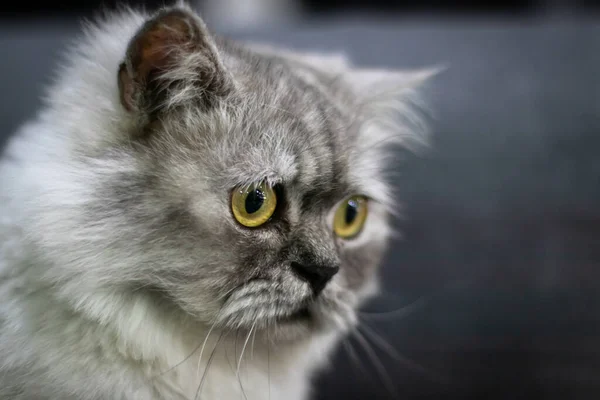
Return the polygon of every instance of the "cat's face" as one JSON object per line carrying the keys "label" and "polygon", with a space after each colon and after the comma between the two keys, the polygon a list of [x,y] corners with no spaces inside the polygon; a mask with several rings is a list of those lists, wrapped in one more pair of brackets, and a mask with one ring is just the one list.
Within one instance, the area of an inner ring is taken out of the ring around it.
{"label": "cat's face", "polygon": [[409,120],[390,125],[389,112],[406,111],[402,90],[412,90],[415,82],[404,74],[373,70],[356,70],[334,59],[276,53],[264,49],[248,50],[209,35],[199,18],[186,9],[162,11],[146,23],[131,40],[117,76],[120,105],[127,130],[120,139],[94,153],[88,166],[96,171],[85,204],[75,222],[80,242],[79,260],[87,259],[87,281],[99,280],[104,287],[129,288],[176,307],[197,320],[217,329],[253,330],[291,339],[303,334],[330,329],[347,329],[355,323],[357,306],[376,289],[376,271],[385,250],[388,234],[388,211],[396,206],[382,177],[388,146],[414,134]]}
{"label": "cat's face", "polygon": [[[274,333],[289,337],[309,330],[351,326],[360,300],[374,289],[375,273],[384,249],[387,233],[385,208],[377,201],[378,184],[353,173],[355,164],[365,166],[354,151],[343,120],[350,117],[332,110],[323,111],[327,104],[318,93],[307,87],[300,90],[291,86],[283,93],[279,93],[275,102],[269,89],[250,103],[220,104],[215,110],[195,115],[194,109],[184,111],[188,116],[175,112],[156,126],[143,142],[130,150],[134,159],[143,161],[145,174],[124,178],[119,190],[135,197],[134,201],[144,214],[131,219],[131,224],[140,223],[139,231],[148,236],[140,243],[140,252],[159,255],[154,267],[156,276],[148,274],[148,284],[163,290],[186,311],[210,324],[222,327],[263,331],[269,326]],[[121,212],[126,216],[136,207],[124,201]],[[143,176],[137,196],[131,181]],[[291,105],[305,102],[301,114]],[[110,192],[115,182],[108,181],[104,193]]]}

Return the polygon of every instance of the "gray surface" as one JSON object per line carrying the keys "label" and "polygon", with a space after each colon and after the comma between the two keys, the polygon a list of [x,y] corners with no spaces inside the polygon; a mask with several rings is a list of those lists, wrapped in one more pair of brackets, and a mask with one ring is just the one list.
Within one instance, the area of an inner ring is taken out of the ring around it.
{"label": "gray surface", "polygon": [[[394,179],[407,206],[408,219],[397,222],[406,239],[394,245],[384,269],[386,294],[370,307],[371,311],[396,309],[424,294],[430,301],[407,316],[369,322],[402,354],[424,366],[429,373],[420,372],[381,349],[377,350],[401,398],[533,398],[600,398],[600,296],[596,293],[600,283],[600,105],[600,21],[582,20],[538,22],[530,21],[371,21],[347,19],[300,28],[235,36],[258,38],[301,48],[344,49],[361,64],[402,67],[445,63],[451,68],[434,82],[426,94],[436,115],[433,122],[434,148],[424,155],[399,154],[399,164]],[[0,138],[5,138],[24,118],[34,113],[41,86],[47,80],[61,45],[76,32],[70,24],[5,28],[0,36],[1,76]],[[319,378],[319,399],[392,399],[365,353],[360,354],[366,373],[342,350],[332,371]],[[352,339],[352,347],[359,349],[359,341]]]}

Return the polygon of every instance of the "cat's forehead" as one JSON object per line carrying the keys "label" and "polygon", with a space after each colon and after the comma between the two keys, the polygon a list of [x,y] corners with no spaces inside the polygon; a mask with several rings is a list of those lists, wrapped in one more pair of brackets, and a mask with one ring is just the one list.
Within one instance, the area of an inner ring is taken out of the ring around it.
{"label": "cat's forehead", "polygon": [[273,181],[295,182],[304,186],[314,185],[318,183],[330,184],[337,180],[342,180],[342,176],[347,170],[348,146],[342,114],[332,106],[316,92],[307,88],[299,88],[288,82],[284,84],[283,80],[271,87],[266,84],[262,89],[244,93],[233,102],[226,105],[212,113],[211,118],[217,120],[210,124],[215,128],[209,133],[214,136],[211,145],[216,159],[226,173],[230,185],[245,184],[263,179]]}

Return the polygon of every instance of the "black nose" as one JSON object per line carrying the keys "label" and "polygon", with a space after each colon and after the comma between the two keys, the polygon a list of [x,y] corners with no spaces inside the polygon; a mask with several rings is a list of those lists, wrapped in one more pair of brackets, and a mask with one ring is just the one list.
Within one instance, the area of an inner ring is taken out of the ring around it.
{"label": "black nose", "polygon": [[315,295],[318,295],[335,274],[339,271],[339,266],[323,266],[315,264],[304,264],[296,262],[292,262],[291,265],[292,270],[302,279],[309,283],[312,288]]}

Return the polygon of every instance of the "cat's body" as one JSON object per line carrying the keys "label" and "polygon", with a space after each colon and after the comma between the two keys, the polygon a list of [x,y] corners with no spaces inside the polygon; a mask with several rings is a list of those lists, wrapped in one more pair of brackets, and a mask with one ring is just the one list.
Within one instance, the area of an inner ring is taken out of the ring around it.
{"label": "cat's body", "polygon": [[[257,46],[254,50],[209,35],[199,18],[183,5],[152,15],[126,11],[88,29],[87,35],[71,53],[39,116],[20,130],[8,146],[0,166],[0,399],[33,399],[306,399],[312,373],[325,364],[336,342],[356,324],[355,308],[376,289],[375,273],[388,237],[387,214],[392,202],[382,178],[387,140],[403,143],[415,134],[412,114],[407,114],[406,99],[426,75],[352,69],[343,58],[278,52]],[[230,190],[260,180],[282,189],[277,210],[263,228],[247,229],[232,219]],[[345,241],[334,236],[331,229],[334,207],[354,192],[369,197],[369,216],[359,235]],[[400,123],[387,125],[389,111],[400,111]],[[324,270],[331,271],[321,286],[312,278]],[[309,274],[297,270],[299,264],[318,268]]]}

